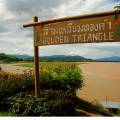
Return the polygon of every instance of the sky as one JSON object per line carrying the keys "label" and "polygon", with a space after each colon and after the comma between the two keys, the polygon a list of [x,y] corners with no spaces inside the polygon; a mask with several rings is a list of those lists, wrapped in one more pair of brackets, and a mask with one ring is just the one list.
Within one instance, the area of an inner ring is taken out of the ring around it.
{"label": "sky", "polygon": [[[120,1],[114,0],[0,0],[0,53],[13,54],[23,54],[34,55],[33,42],[33,29],[31,28],[22,28],[23,24],[29,23],[32,22],[34,16],[38,16],[39,17],[39,21],[50,19],[63,17],[70,16],[82,15],[84,14],[101,12],[114,10],[114,6],[119,5]],[[106,43],[76,44],[58,45],[44,46],[40,46],[39,49],[39,56],[61,55],[77,55],[85,57],[94,59],[99,58],[113,56],[120,56],[120,43],[116,42],[118,43]]]}

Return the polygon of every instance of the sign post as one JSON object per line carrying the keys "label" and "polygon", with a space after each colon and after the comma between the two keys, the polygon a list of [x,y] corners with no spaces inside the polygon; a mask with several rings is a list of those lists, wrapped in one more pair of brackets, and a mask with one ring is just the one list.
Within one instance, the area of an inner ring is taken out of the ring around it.
{"label": "sign post", "polygon": [[114,11],[109,11],[111,12],[106,12],[93,14],[83,15],[79,16],[62,18],[50,20],[42,21],[38,22],[38,17],[34,17],[34,22],[29,24],[23,25],[23,27],[34,27],[34,60],[35,80],[35,96],[39,96],[40,92],[39,73],[39,46],[53,45],[64,44],[84,43],[90,43],[109,42],[120,42],[120,16],[117,17],[117,19],[116,19],[116,15],[118,15],[118,13]]}
{"label": "sign post", "polygon": [[[35,82],[35,95],[37,98],[40,94],[40,88],[39,75],[39,47],[34,45],[34,68]],[[33,19],[34,22],[38,22],[38,17],[35,16]],[[35,43],[36,36],[34,31],[33,30],[34,34],[34,41]],[[35,28],[36,27],[32,28],[35,29]]]}

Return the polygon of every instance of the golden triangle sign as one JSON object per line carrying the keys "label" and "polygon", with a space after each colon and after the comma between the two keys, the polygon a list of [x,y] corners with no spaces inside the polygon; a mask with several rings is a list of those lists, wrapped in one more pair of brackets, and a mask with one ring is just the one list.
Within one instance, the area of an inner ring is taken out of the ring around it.
{"label": "golden triangle sign", "polygon": [[38,22],[38,17],[34,17],[34,22],[29,24],[23,25],[23,27],[29,27],[33,26],[34,28],[33,33],[34,31],[34,55],[35,79],[35,95],[38,96],[40,91],[39,78],[39,51],[38,47],[41,46],[52,45],[65,44],[84,43],[90,43],[109,42],[120,42],[120,18],[117,12],[113,11],[109,12],[108,12],[93,14],[79,16],[62,18],[50,20],[42,21]]}
{"label": "golden triangle sign", "polygon": [[115,18],[116,16],[116,12],[112,11],[113,12],[108,12],[95,14],[91,14],[87,15],[79,16],[74,17],[57,19],[44,21],[43,22],[33,23],[34,27],[34,41],[35,39],[34,45],[37,46],[53,45],[62,44],[84,43],[103,42],[116,42],[120,41],[120,27],[119,20],[120,22],[120,18],[119,16],[116,20]]}

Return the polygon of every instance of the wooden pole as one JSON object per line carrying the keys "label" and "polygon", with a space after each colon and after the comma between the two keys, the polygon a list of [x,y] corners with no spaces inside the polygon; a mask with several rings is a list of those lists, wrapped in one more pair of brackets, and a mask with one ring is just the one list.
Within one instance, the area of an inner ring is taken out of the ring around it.
{"label": "wooden pole", "polygon": [[[35,95],[37,98],[40,94],[40,88],[39,75],[39,46],[35,46],[34,44],[34,68],[35,82]],[[34,22],[38,22],[38,17],[35,16],[33,19]],[[34,41],[35,39],[35,32],[34,34]]]}

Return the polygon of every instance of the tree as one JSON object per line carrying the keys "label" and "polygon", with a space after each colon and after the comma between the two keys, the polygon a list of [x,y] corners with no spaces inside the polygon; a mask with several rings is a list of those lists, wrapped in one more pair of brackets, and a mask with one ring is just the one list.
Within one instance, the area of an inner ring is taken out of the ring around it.
{"label": "tree", "polygon": [[[117,12],[116,19],[117,19],[120,13],[120,3],[118,5],[114,6],[115,11]],[[119,1],[120,2],[120,0],[116,0]]]}

